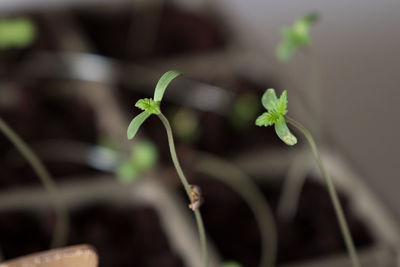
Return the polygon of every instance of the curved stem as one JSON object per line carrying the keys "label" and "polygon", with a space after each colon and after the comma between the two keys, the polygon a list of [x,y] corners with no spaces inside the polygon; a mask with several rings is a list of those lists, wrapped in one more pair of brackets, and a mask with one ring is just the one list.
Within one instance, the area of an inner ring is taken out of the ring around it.
{"label": "curved stem", "polygon": [[302,147],[299,154],[290,165],[287,173],[285,179],[284,179],[277,210],[278,216],[282,219],[286,221],[292,220],[296,213],[297,207],[303,186],[305,182],[310,169],[308,150]]}
{"label": "curved stem", "polygon": [[[165,128],[167,133],[169,146],[172,160],[177,172],[180,179],[189,198],[192,203],[193,201],[189,184],[183,172],[177,157],[173,137],[172,130],[168,120],[161,112],[158,116],[162,122]],[[206,237],[205,230],[201,214],[198,208],[194,212],[200,239],[203,254],[203,258],[204,266],[206,267],[208,263],[208,254]]]}
{"label": "curved stem", "polygon": [[40,160],[36,155],[30,148],[7,124],[4,120],[0,118],[0,129],[9,140],[13,143],[20,153],[24,156],[40,179],[44,187],[47,191],[51,198],[52,198],[57,218],[57,222],[55,227],[51,245],[51,247],[58,247],[64,245],[66,242],[67,234],[69,226],[68,225],[68,214],[67,209],[65,205],[60,196],[60,194],[54,181],[50,174]]}
{"label": "curved stem", "polygon": [[247,202],[253,213],[258,225],[262,239],[260,267],[273,267],[276,261],[277,247],[277,232],[275,223],[270,206],[258,188],[246,174],[230,162],[216,156],[206,153],[199,153],[198,159],[195,161],[194,168],[198,171],[207,174],[216,178],[223,182],[239,193],[243,199]]}
{"label": "curved stem", "polygon": [[342,233],[343,237],[353,265],[355,267],[361,267],[359,260],[354,244],[353,240],[346,221],[343,210],[340,203],[332,180],[325,168],[318,152],[316,144],[310,132],[302,125],[300,123],[289,117],[286,117],[286,121],[300,131],[305,137],[309,143],[320,170],[326,182],[329,194],[333,203],[334,208]]}

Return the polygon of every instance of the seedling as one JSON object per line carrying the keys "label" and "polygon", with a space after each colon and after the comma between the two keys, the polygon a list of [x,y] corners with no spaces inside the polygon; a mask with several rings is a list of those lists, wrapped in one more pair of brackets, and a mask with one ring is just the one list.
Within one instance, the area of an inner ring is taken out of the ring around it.
{"label": "seedling", "polygon": [[327,172],[320,157],[316,144],[311,134],[303,125],[291,118],[286,116],[287,110],[287,93],[285,90],[279,99],[277,97],[274,89],[267,89],[262,98],[262,104],[268,111],[259,116],[256,121],[256,126],[270,126],[275,125],[275,129],[280,139],[289,145],[293,145],[297,143],[297,139],[289,130],[286,124],[286,122],[293,126],[304,135],[310,146],[319,168],[327,184],[328,191],[333,204],[334,208],[347,249],[354,267],[359,267],[360,263],[358,257],[346,220],[333,183],[331,178]]}
{"label": "seedling", "polygon": [[292,27],[283,27],[281,32],[283,39],[277,48],[277,55],[278,59],[282,61],[286,61],[290,60],[296,50],[296,49],[310,45],[310,40],[309,31],[311,26],[318,20],[318,16],[314,13],[310,13],[300,18],[294,23]]}
{"label": "seedling", "polygon": [[127,135],[128,139],[132,139],[136,134],[139,128],[148,117],[156,114],[163,124],[166,130],[168,139],[171,156],[174,165],[190,201],[190,206],[194,212],[203,253],[204,266],[207,266],[208,259],[207,252],[206,238],[204,226],[197,199],[194,199],[194,194],[191,186],[185,176],[179,163],[175,148],[172,130],[169,121],[162,113],[160,108],[160,104],[166,89],[170,82],[182,73],[175,71],[168,71],[161,77],[156,86],[153,99],[149,98],[141,99],[134,105],[143,111],[132,120],[127,129]]}

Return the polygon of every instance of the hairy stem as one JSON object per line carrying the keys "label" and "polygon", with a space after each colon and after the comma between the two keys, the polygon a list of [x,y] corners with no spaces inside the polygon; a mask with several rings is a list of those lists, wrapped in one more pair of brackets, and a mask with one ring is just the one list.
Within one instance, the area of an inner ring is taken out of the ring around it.
{"label": "hairy stem", "polygon": [[301,124],[290,117],[286,117],[286,121],[293,126],[303,134],[309,143],[315,158],[318,166],[326,182],[329,194],[333,203],[334,208],[346,246],[350,256],[353,267],[361,267],[359,260],[354,244],[353,240],[346,221],[343,210],[340,203],[332,180],[325,168],[320,157],[316,144],[310,132]]}
{"label": "hairy stem", "polygon": [[4,134],[15,146],[20,153],[24,156],[40,179],[44,187],[47,191],[53,202],[57,218],[57,222],[55,227],[51,245],[51,247],[58,247],[63,246],[66,242],[67,235],[69,226],[68,219],[68,214],[67,209],[65,205],[60,196],[60,194],[54,181],[50,174],[41,161],[25,142],[10,128],[4,120],[0,118],[0,129]]}
{"label": "hairy stem", "polygon": [[276,227],[270,206],[258,188],[247,175],[236,166],[225,160],[216,156],[206,153],[199,153],[193,167],[198,171],[214,177],[218,179],[229,186],[239,194],[247,202],[253,213],[260,229],[261,238],[261,258],[259,266],[262,267],[271,267],[275,266],[277,249],[277,244]]}
{"label": "hairy stem", "polygon": [[[161,113],[158,116],[162,122],[165,128],[167,133],[169,146],[172,160],[177,172],[180,179],[189,198],[192,203],[193,201],[189,184],[183,172],[178,159],[175,148],[172,131],[170,124],[167,118]],[[205,230],[201,214],[198,208],[194,212],[201,244],[203,254],[203,258],[204,266],[206,267],[208,263],[208,254],[206,237]]]}

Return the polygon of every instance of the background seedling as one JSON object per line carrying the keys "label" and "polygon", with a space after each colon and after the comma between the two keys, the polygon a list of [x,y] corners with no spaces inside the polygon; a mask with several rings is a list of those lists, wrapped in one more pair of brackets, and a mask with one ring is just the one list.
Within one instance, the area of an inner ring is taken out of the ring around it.
{"label": "background seedling", "polygon": [[310,44],[310,34],[309,36],[310,27],[318,20],[318,16],[314,13],[310,13],[296,20],[292,27],[283,27],[281,32],[283,39],[277,48],[277,55],[278,59],[282,61],[286,61],[290,60],[297,49],[305,47]]}
{"label": "background seedling", "polygon": [[[306,105],[308,109],[309,124],[314,135],[319,141],[323,141],[323,133],[322,120],[323,116],[322,103],[322,86],[320,64],[317,56],[311,44],[310,29],[319,19],[318,15],[314,13],[309,13],[297,20],[291,28],[285,27],[282,28],[283,39],[277,48],[277,56],[278,60],[285,62],[289,61],[293,56],[294,52],[297,50],[305,54],[309,61],[309,82],[306,87]],[[284,181],[282,192],[278,207],[278,213],[281,218],[285,220],[289,220],[294,216],[303,184],[310,169],[309,163],[312,159],[307,150],[302,149],[299,156],[290,166]]]}
{"label": "background seedling", "polygon": [[129,183],[135,181],[142,174],[153,167],[156,163],[158,159],[158,153],[156,148],[154,144],[149,141],[144,140],[142,141],[137,141],[131,152],[130,156],[118,165],[116,169],[117,178],[124,183]]}
{"label": "background seedling", "polygon": [[36,34],[36,28],[34,23],[30,19],[22,17],[17,18],[4,18],[0,19],[0,49],[20,48],[24,48],[30,45],[34,41]]}
{"label": "background seedling", "polygon": [[[182,170],[176,153],[172,130],[169,121],[162,113],[160,107],[160,103],[167,87],[171,81],[182,73],[175,71],[168,71],[161,77],[156,86],[153,99],[147,98],[138,100],[135,106],[143,110],[143,111],[132,120],[127,129],[127,135],[128,139],[132,139],[136,134],[139,128],[148,117],[153,114],[157,115],[163,124],[166,130],[168,139],[171,156],[174,165],[190,201],[193,205],[194,200],[190,190],[190,186]],[[207,247],[205,231],[201,214],[199,209],[194,209],[195,216],[201,243],[203,254],[203,258],[204,266],[207,266],[208,257],[207,254]]]}
{"label": "background seedling", "polygon": [[360,264],[356,250],[340,203],[332,180],[325,168],[321,159],[315,142],[310,132],[302,125],[293,119],[286,116],[287,110],[287,94],[285,90],[279,99],[276,96],[275,89],[267,89],[262,98],[262,104],[268,111],[259,116],[256,121],[256,126],[270,126],[275,125],[276,134],[287,144],[292,145],[296,144],[297,140],[290,132],[286,124],[286,122],[293,126],[305,136],[310,146],[322,175],[326,181],[329,194],[331,198],[344,240],[354,267],[359,267]]}
{"label": "background seedling", "polygon": [[221,266],[222,267],[241,267],[243,266],[239,263],[234,261],[226,261],[228,262],[224,262]]}

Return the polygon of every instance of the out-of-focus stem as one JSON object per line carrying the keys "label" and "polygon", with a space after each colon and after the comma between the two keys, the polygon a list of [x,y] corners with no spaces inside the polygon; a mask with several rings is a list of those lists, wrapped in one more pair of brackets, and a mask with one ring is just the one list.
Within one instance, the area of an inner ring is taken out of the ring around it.
{"label": "out-of-focus stem", "polygon": [[20,153],[24,156],[40,179],[44,187],[48,193],[52,200],[54,205],[55,211],[57,218],[57,222],[55,227],[51,245],[51,247],[58,247],[63,246],[66,242],[69,225],[68,220],[68,214],[67,209],[61,197],[53,178],[40,160],[36,155],[24,141],[19,137],[17,133],[12,130],[4,120],[0,118],[0,129],[9,140],[13,143]]}
{"label": "out-of-focus stem", "polygon": [[271,267],[275,266],[277,247],[276,225],[275,224],[270,206],[263,196],[261,192],[248,176],[236,166],[225,160],[216,156],[206,153],[199,153],[193,167],[198,171],[214,177],[220,180],[229,186],[239,194],[247,202],[253,213],[260,229],[262,240],[260,267]]}
{"label": "out-of-focus stem", "polygon": [[292,125],[304,135],[308,142],[311,148],[315,158],[318,166],[326,182],[329,194],[331,198],[341,231],[348,251],[351,259],[352,265],[355,267],[361,267],[359,260],[354,244],[353,240],[346,221],[343,210],[339,201],[333,182],[331,178],[327,172],[324,166],[320,156],[315,142],[310,132],[301,124],[290,117],[286,117],[286,122]]}

